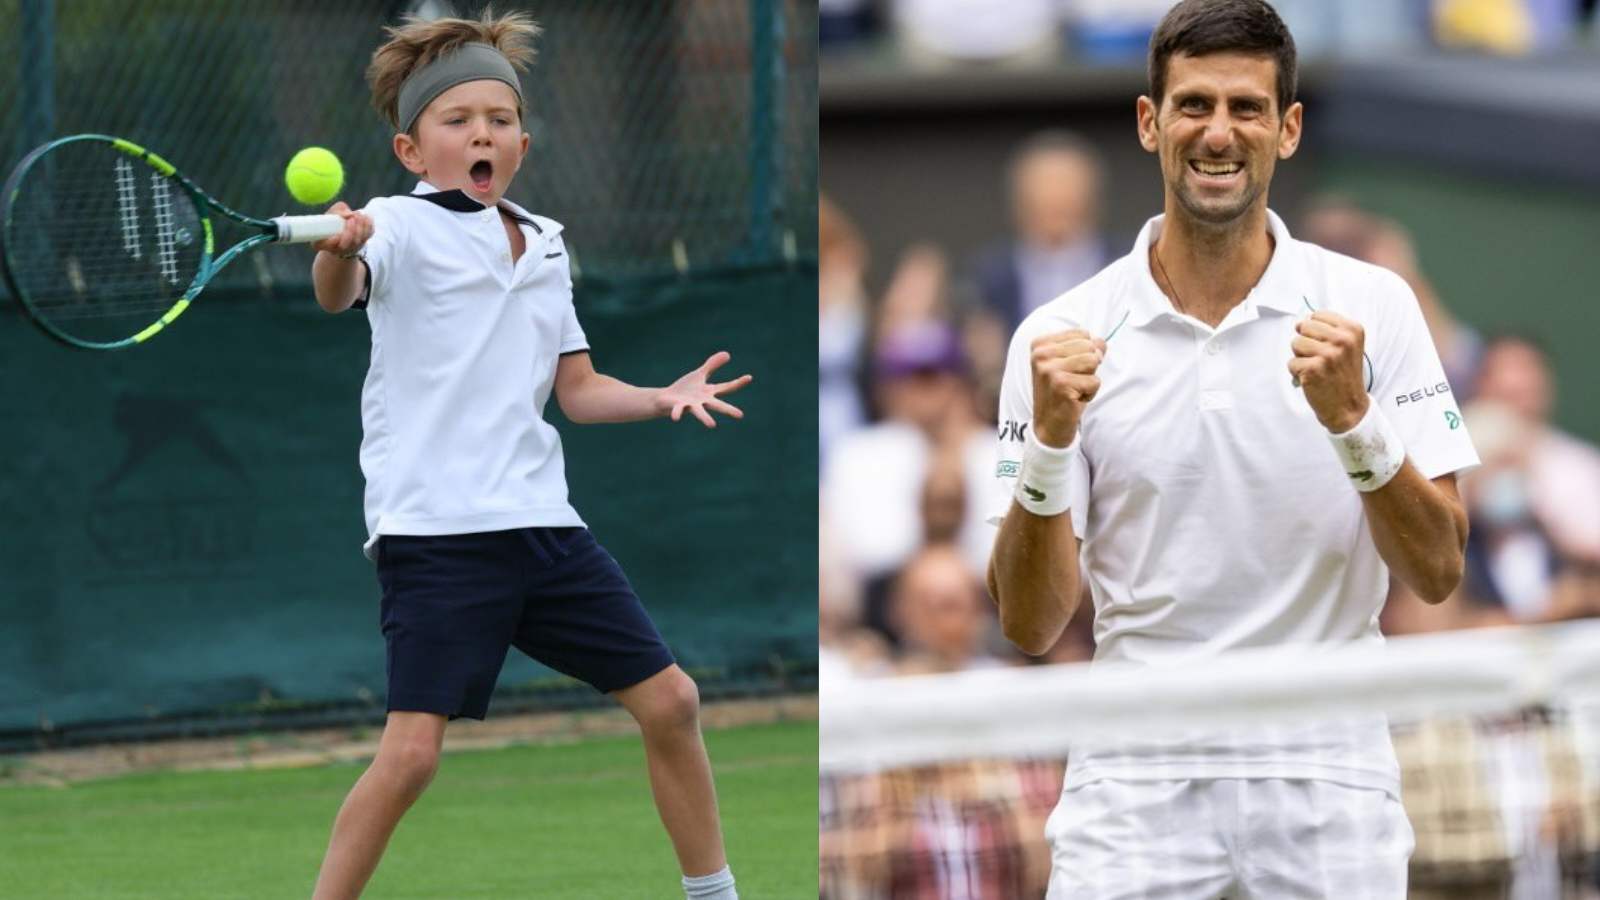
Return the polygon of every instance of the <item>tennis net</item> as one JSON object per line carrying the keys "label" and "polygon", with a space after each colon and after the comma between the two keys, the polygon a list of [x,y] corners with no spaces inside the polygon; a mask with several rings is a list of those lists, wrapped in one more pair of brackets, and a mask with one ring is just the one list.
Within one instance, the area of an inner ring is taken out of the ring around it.
{"label": "tennis net", "polygon": [[1068,758],[1084,766],[1105,760],[1107,752],[1153,746],[1199,747],[1261,738],[1290,741],[1369,726],[1388,731],[1399,765],[1400,794],[1416,838],[1408,875],[1411,898],[1513,898],[1517,900],[1593,900],[1600,890],[1600,621],[1400,637],[1380,645],[1252,650],[1160,669],[1065,665],[888,679],[824,680],[822,687],[820,830],[821,896],[830,900],[890,898],[1035,898],[1043,896],[1051,865],[1044,823],[1058,802]]}

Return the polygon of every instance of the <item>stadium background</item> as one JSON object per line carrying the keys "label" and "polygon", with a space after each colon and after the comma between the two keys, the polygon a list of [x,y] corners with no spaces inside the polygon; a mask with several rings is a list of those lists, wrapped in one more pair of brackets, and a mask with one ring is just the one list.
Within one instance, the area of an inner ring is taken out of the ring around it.
{"label": "stadium background", "polygon": [[[993,444],[993,394],[998,385],[987,264],[1016,238],[1008,167],[1030,136],[1070,130],[1100,161],[1098,216],[1088,216],[1088,235],[1104,240],[1102,264],[1123,255],[1163,197],[1156,162],[1135,141],[1134,98],[1148,90],[1143,58],[1150,30],[1172,2],[1018,2],[1001,9],[963,0],[840,0],[823,4],[820,60],[823,210],[820,313],[823,686],[872,697],[874,678],[1029,665],[999,634],[977,562],[993,532],[969,534],[993,466],[962,465],[970,447]],[[1304,138],[1295,158],[1278,164],[1270,204],[1300,239],[1315,239],[1330,207],[1356,249],[1414,250],[1413,284],[1430,284],[1461,351],[1463,401],[1473,392],[1485,342],[1504,332],[1531,337],[1550,373],[1555,403],[1547,420],[1517,425],[1467,416],[1475,438],[1501,434],[1495,456],[1559,432],[1573,451],[1550,474],[1584,528],[1530,514],[1508,528],[1489,519],[1483,487],[1463,483],[1476,535],[1535,535],[1549,554],[1549,579],[1514,603],[1467,588],[1438,608],[1392,593],[1384,626],[1391,634],[1553,621],[1600,614],[1600,550],[1592,524],[1600,503],[1600,417],[1593,303],[1600,280],[1600,67],[1593,2],[1282,2],[1277,2],[1300,47],[1299,97],[1305,104]],[[1446,720],[1397,736],[1418,843],[1412,872],[1415,897],[1594,897],[1600,822],[1600,748],[1577,741],[1565,715],[1544,710],[1484,721]],[[1041,829],[1059,794],[1062,758],[985,760],[977,757],[862,776],[824,775],[821,803],[822,895],[841,899],[1038,897],[1050,864]],[[1074,662],[1092,654],[1089,615],[1082,614],[1044,662]],[[906,534],[902,544],[862,537],[891,527]],[[893,480],[898,488],[862,496],[867,486]],[[969,422],[933,410],[973,408]]]}
{"label": "stadium background", "polygon": [[[310,253],[281,247],[252,255],[220,276],[178,327],[135,353],[72,353],[43,338],[8,297],[0,302],[0,523],[0,753],[122,739],[381,719],[384,675],[372,565],[363,558],[358,400],[369,344],[361,314],[326,317],[309,296]],[[809,491],[812,441],[810,388],[804,306],[816,274],[816,4],[798,0],[607,4],[554,0],[530,8],[545,30],[524,83],[532,145],[509,197],[566,225],[580,314],[600,370],[639,384],[664,384],[723,347],[757,380],[740,398],[748,418],[710,432],[663,422],[575,429],[548,407],[564,438],[573,503],[623,564],[681,661],[709,697],[809,691],[815,684],[815,623],[809,603],[814,514]],[[410,190],[415,180],[391,157],[389,128],[370,107],[363,72],[385,26],[409,12],[476,15],[482,2],[226,3],[12,0],[0,6],[0,160],[7,171],[26,151],[52,137],[87,131],[119,135],[157,150],[222,201],[257,216],[296,211],[281,182],[286,159],[302,145],[328,146],[345,162],[348,202]],[[501,680],[496,712],[596,705],[601,696],[513,653]]]}

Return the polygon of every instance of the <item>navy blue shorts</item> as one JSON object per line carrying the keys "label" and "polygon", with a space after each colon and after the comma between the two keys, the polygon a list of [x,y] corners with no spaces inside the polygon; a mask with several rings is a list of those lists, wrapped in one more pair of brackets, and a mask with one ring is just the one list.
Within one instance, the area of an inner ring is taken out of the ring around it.
{"label": "navy blue shorts", "polygon": [[531,527],[507,531],[441,536],[383,535],[377,545],[377,573],[382,589],[381,626],[387,644],[388,710],[420,711],[483,719],[509,647],[513,646],[545,665],[608,693],[637,684],[673,664],[674,659],[616,561],[581,527]]}

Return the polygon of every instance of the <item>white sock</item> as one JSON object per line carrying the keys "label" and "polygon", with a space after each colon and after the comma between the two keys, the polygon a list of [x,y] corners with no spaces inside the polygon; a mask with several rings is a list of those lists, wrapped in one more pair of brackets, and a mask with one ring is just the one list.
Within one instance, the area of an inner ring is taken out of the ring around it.
{"label": "white sock", "polygon": [[694,877],[684,876],[682,882],[687,900],[738,900],[734,880],[729,867],[724,866],[720,871],[707,875]]}

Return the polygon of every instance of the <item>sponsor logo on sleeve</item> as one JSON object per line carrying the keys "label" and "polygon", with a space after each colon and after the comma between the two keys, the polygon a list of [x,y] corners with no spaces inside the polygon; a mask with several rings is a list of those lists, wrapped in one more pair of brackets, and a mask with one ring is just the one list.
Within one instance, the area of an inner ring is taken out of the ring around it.
{"label": "sponsor logo on sleeve", "polygon": [[1444,414],[1445,418],[1450,430],[1457,430],[1461,424],[1461,418],[1459,414],[1451,410],[1446,410]]}
{"label": "sponsor logo on sleeve", "polygon": [[999,440],[1021,442],[1025,440],[1028,423],[1014,420],[1006,420],[999,426]]}
{"label": "sponsor logo on sleeve", "polygon": [[997,466],[996,477],[1003,478],[1014,478],[1020,476],[1020,462],[1013,460],[1001,460]]}
{"label": "sponsor logo on sleeve", "polygon": [[1445,381],[1441,381],[1434,385],[1428,386],[1406,393],[1396,394],[1394,403],[1397,407],[1409,404],[1418,403],[1426,399],[1441,395],[1451,393],[1450,385]]}

